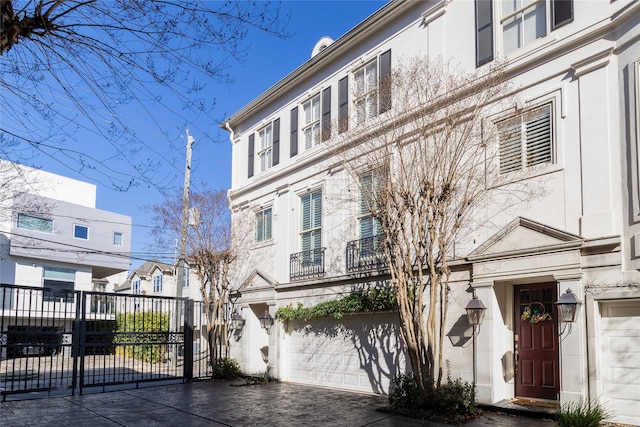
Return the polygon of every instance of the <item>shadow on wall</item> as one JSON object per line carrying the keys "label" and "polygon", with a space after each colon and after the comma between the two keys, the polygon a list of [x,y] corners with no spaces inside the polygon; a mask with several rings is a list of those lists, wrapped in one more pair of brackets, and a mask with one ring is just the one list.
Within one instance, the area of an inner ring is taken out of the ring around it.
{"label": "shadow on wall", "polygon": [[[330,370],[332,365],[340,363],[346,371],[351,364],[355,372],[356,362],[361,372],[365,372],[368,377],[372,392],[387,395],[394,376],[409,370],[407,359],[399,325],[397,312],[385,311],[345,314],[340,320],[330,317],[315,318],[305,321],[300,320],[288,322],[286,329],[287,333],[298,333],[314,338],[306,351],[310,359],[318,357],[319,353],[330,355],[319,363],[314,360],[314,366],[319,366],[320,370]],[[362,289],[362,284],[353,288],[352,293]]]}

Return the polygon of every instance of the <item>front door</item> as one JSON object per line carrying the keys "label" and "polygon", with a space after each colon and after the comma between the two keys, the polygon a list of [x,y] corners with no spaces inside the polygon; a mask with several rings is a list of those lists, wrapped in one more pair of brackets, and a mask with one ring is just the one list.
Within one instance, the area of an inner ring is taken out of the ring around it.
{"label": "front door", "polygon": [[559,339],[558,335],[556,313],[554,304],[557,299],[556,283],[547,283],[543,284],[523,285],[514,286],[514,317],[515,323],[514,352],[516,361],[515,366],[515,396],[539,399],[559,400]]}

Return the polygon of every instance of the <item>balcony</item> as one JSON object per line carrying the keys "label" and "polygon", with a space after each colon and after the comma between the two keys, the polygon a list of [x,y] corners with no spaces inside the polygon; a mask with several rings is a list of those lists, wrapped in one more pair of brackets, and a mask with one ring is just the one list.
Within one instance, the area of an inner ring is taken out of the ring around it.
{"label": "balcony", "polygon": [[325,255],[324,257],[325,248],[319,248],[298,252],[290,255],[290,280],[296,280],[314,277],[323,276],[325,272]]}
{"label": "balcony", "polygon": [[382,245],[384,238],[382,234],[358,240],[347,242],[346,255],[347,271],[352,272],[359,271],[363,271],[387,268],[387,262]]}

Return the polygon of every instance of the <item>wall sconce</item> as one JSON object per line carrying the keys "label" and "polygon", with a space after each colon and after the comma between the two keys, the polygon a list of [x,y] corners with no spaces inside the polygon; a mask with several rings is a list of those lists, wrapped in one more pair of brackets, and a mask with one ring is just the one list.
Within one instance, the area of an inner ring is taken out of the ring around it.
{"label": "wall sconce", "polygon": [[465,308],[467,314],[467,318],[469,325],[478,326],[482,324],[486,309],[485,305],[483,303],[477,296],[474,288],[473,293],[473,298],[469,302]]}
{"label": "wall sconce", "polygon": [[274,321],[273,317],[270,314],[268,310],[264,310],[266,311],[259,317],[260,325],[263,328],[268,332],[271,326],[273,325]]}
{"label": "wall sconce", "polygon": [[229,295],[229,299],[231,302],[231,303],[235,305],[237,302],[237,300],[241,297],[241,293],[238,289],[238,291],[230,292]]}
{"label": "wall sconce", "polygon": [[579,311],[579,307],[582,303],[577,298],[570,288],[569,288],[561,296],[555,304],[557,305],[560,319],[563,322],[572,323],[576,321],[577,315]]}
{"label": "wall sconce", "polygon": [[244,326],[245,322],[245,320],[235,309],[234,311],[231,315],[231,328],[237,331],[241,330]]}

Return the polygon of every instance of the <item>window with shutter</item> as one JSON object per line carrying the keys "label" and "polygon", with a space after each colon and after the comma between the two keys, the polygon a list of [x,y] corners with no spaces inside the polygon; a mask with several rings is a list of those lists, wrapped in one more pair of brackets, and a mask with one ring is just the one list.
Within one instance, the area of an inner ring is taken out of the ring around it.
{"label": "window with shutter", "polygon": [[301,196],[301,224],[300,228],[301,244],[301,251],[312,251],[309,255],[309,259],[305,260],[310,262],[314,260],[320,261],[320,252],[314,252],[312,250],[320,249],[322,245],[321,233],[322,223],[322,192],[319,190],[314,192]]}
{"label": "window with shutter", "polygon": [[263,128],[259,132],[258,130],[258,135],[260,150],[258,153],[260,164],[260,170],[264,171],[272,166],[272,155],[273,133],[273,129],[271,123]]}
{"label": "window with shutter", "polygon": [[269,240],[272,238],[272,208],[268,208],[256,213],[256,225],[255,242],[261,242]]}
{"label": "window with shutter", "polygon": [[319,144],[320,140],[320,95],[319,93],[303,104],[303,124],[302,133],[304,136],[304,143],[305,149],[309,149]]}
{"label": "window with shutter", "polygon": [[528,167],[552,162],[552,141],[551,104],[528,112],[516,117],[505,121],[499,124],[499,151],[500,175],[521,170]]}
{"label": "window with shutter", "polygon": [[360,241],[360,257],[373,256],[378,256],[380,250],[379,246],[382,239],[382,232],[380,224],[378,220],[372,216],[371,210],[376,202],[376,198],[378,194],[378,188],[381,178],[380,174],[374,171],[370,171],[359,176],[360,186],[359,209],[359,215],[358,219],[359,223]]}
{"label": "window with shutter", "polygon": [[355,119],[355,124],[361,124],[378,115],[378,61],[374,60],[354,73],[354,97]]}

